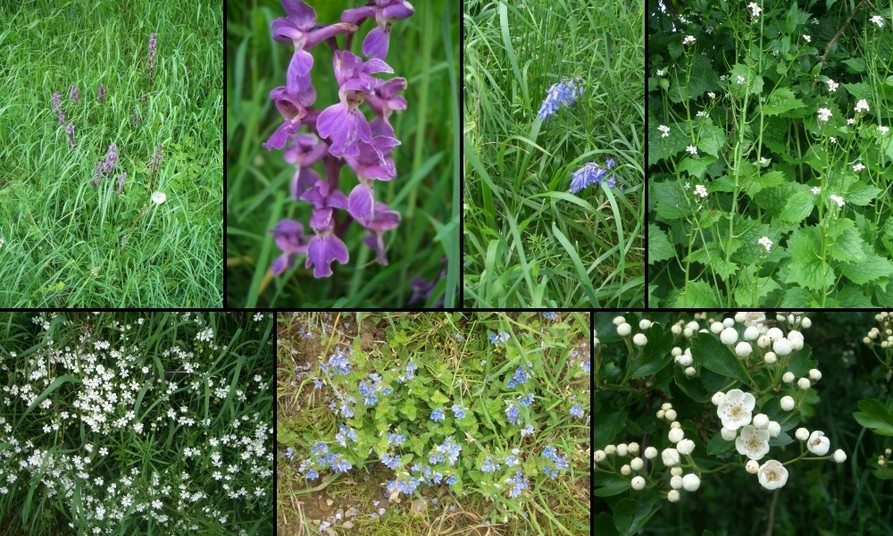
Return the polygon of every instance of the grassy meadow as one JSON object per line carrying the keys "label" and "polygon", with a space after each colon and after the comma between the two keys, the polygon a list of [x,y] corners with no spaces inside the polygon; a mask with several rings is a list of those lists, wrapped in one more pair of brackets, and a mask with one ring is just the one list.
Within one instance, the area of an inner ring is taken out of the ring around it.
{"label": "grassy meadow", "polygon": [[[228,118],[227,145],[227,304],[231,306],[405,307],[413,295],[412,282],[418,278],[435,284],[428,298],[414,305],[432,307],[442,300],[447,307],[454,306],[458,297],[459,274],[458,101],[458,9],[453,1],[414,2],[415,12],[409,19],[394,21],[386,61],[395,72],[377,78],[405,77],[409,87],[402,93],[408,102],[407,110],[395,112],[389,119],[401,144],[393,153],[397,176],[392,181],[375,184],[376,198],[402,214],[402,222],[396,229],[383,234],[389,265],[375,264],[375,253],[362,242],[366,231],[351,223],[345,211],[335,211],[338,224],[349,228],[342,236],[350,256],[347,264],[333,264],[333,276],[315,280],[312,270],[305,268],[305,255],[298,256],[295,266],[274,279],[270,267],[280,252],[268,230],[284,217],[302,221],[308,234],[312,204],[290,200],[289,187],[295,168],[283,161],[283,151],[268,151],[261,146],[283,121],[268,96],[271,89],[285,84],[286,72],[294,48],[274,42],[268,25],[286,12],[277,0],[252,0],[228,5],[227,66]],[[332,50],[324,42],[311,51],[315,59],[311,77],[318,94],[314,108],[322,109],[337,101],[337,86],[332,70]],[[357,2],[311,2],[320,24],[336,23],[344,9],[361,5]],[[359,56],[363,39],[375,22],[367,21],[360,26],[350,49]],[[357,182],[349,167],[339,175],[346,194]],[[362,106],[368,119],[372,116],[368,106]],[[346,38],[338,37],[340,47]]]}
{"label": "grassy meadow", "polygon": [[[222,4],[211,0],[191,2],[48,0],[0,3],[0,210],[0,307],[218,307],[222,305],[222,165],[220,148],[222,97],[221,46]],[[118,162],[108,176],[99,178],[96,168],[113,143],[117,146]],[[157,34],[153,76],[148,76],[149,39]],[[167,201],[160,205],[151,200],[154,192],[164,192]],[[163,148],[160,163],[149,167],[160,144]],[[107,88],[102,103],[97,100],[100,84]],[[53,92],[60,92],[59,110],[54,109]],[[77,85],[77,101],[72,98],[72,85]]]}
{"label": "grassy meadow", "polygon": [[[467,306],[581,307],[644,304],[644,185],[643,156],[644,32],[642,3],[569,0],[513,2],[464,1],[465,57],[464,134],[465,138],[464,247],[464,301]],[[563,106],[544,122],[536,115],[551,86],[563,80],[581,78],[584,95],[570,107]],[[568,193],[572,174],[590,161],[603,166],[609,158],[615,161],[616,188],[610,188],[603,182],[574,194]]]}

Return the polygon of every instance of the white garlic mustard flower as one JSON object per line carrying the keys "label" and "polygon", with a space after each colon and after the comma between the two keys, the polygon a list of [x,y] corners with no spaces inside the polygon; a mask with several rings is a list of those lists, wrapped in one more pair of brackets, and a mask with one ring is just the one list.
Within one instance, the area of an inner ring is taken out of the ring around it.
{"label": "white garlic mustard flower", "polygon": [[855,112],[857,113],[870,111],[869,106],[866,99],[859,99],[855,107]]}
{"label": "white garlic mustard flower", "polygon": [[817,186],[815,186],[811,188],[811,192],[813,195],[817,195],[820,194],[821,190],[821,188]]}
{"label": "white garlic mustard flower", "polygon": [[697,147],[693,145],[690,145],[686,147],[686,151],[690,154],[697,157],[698,151]]}
{"label": "white garlic mustard flower", "polygon": [[788,477],[788,472],[782,464],[776,460],[768,460],[758,469],[758,478],[760,483],[765,489],[772,490],[780,488],[786,484]]}
{"label": "white garlic mustard flower", "polygon": [[832,93],[836,92],[839,86],[839,83],[838,83],[833,80],[829,79],[826,83],[828,88],[828,91]]}
{"label": "white garlic mustard flower", "polygon": [[694,193],[702,198],[706,198],[708,196],[708,192],[705,186],[700,184],[699,184],[695,186]]}
{"label": "white garlic mustard flower", "polygon": [[884,24],[884,20],[882,16],[878,15],[874,15],[876,16],[872,16],[869,20],[879,28],[883,28]]}
{"label": "white garlic mustard flower", "polygon": [[878,132],[882,135],[887,135],[889,132],[889,127],[887,126],[880,126],[880,124],[877,128]]}
{"label": "white garlic mustard flower", "polygon": [[730,430],[736,430],[751,423],[752,417],[752,412],[755,406],[755,397],[750,393],[745,393],[739,389],[732,389],[726,395],[723,401],[717,409],[717,415],[722,421],[723,427]]}
{"label": "white garlic mustard flower", "polygon": [[741,433],[735,441],[736,450],[741,454],[746,456],[752,460],[761,460],[769,451],[769,434],[767,430],[763,429],[759,429],[751,425],[742,427]]}
{"label": "white garlic mustard flower", "polygon": [[669,136],[670,129],[671,128],[665,125],[660,125],[659,124],[658,129],[661,133],[661,138],[665,138]]}
{"label": "white garlic mustard flower", "polygon": [[832,117],[832,113],[830,109],[826,108],[820,108],[818,111],[818,120],[823,122],[827,122]]}
{"label": "white garlic mustard flower", "polygon": [[751,10],[751,14],[753,18],[757,18],[759,17],[762,10],[760,6],[754,2],[750,2],[747,6],[747,8]]}
{"label": "white garlic mustard flower", "polygon": [[821,431],[815,430],[809,437],[807,443],[807,449],[812,453],[818,456],[823,456],[827,454],[830,448],[830,439]]}
{"label": "white garlic mustard flower", "polygon": [[866,167],[863,163],[860,162],[855,164],[852,168],[855,173],[859,173],[867,168]]}
{"label": "white garlic mustard flower", "polygon": [[764,247],[767,253],[770,252],[771,249],[773,245],[773,241],[768,237],[766,236],[762,236],[758,241],[758,245],[759,245]]}
{"label": "white garlic mustard flower", "polygon": [[696,42],[696,38],[692,35],[688,35],[684,37],[683,41],[683,45],[690,45],[695,43]]}

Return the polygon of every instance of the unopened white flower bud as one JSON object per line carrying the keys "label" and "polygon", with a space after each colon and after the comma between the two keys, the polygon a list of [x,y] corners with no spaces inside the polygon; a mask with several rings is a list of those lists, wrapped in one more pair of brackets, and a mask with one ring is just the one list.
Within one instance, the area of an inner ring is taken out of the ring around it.
{"label": "unopened white flower bud", "polygon": [[757,339],[757,344],[761,349],[765,349],[769,347],[772,343],[771,339],[766,335],[762,335]]}
{"label": "unopened white flower bud", "polygon": [[654,459],[658,454],[657,448],[653,447],[650,446],[645,449],[644,454],[647,459]]}
{"label": "unopened white flower bud", "polygon": [[678,467],[672,467],[670,472],[671,476],[682,476],[682,468],[677,466]]}
{"label": "unopened white flower bud", "polygon": [[693,367],[689,366],[684,369],[684,374],[688,377],[694,377],[696,374],[696,369]]}
{"label": "unopened white flower bud", "polygon": [[710,326],[710,330],[713,334],[717,334],[717,335],[721,333],[725,327],[721,322],[713,322]]}
{"label": "unopened white flower bud", "polygon": [[677,417],[677,413],[675,410],[671,409],[665,412],[665,418],[670,421],[674,421]]}
{"label": "unopened white flower bud", "polygon": [[785,356],[789,355],[792,351],[792,347],[790,341],[785,338],[780,338],[774,342],[772,347],[774,352],[779,356]]}
{"label": "unopened white flower bud", "polygon": [[700,480],[698,476],[692,473],[689,473],[683,477],[683,487],[686,491],[690,492],[694,492],[698,490],[700,485]]}
{"label": "unopened white flower bud", "polygon": [[673,448],[666,448],[661,453],[662,460],[665,466],[671,467],[679,464],[680,460],[679,454],[677,450]]}
{"label": "unopened white flower bud", "polygon": [[662,404],[661,409],[666,410],[664,411],[672,409],[672,403],[668,402]]}
{"label": "unopened white flower bud", "polygon": [[612,444],[610,444],[606,446],[604,450],[607,455],[612,455],[616,454],[616,446]]}
{"label": "unopened white flower bud", "polygon": [[800,324],[802,328],[807,329],[811,327],[812,323],[811,319],[807,317],[803,317],[801,320]]}
{"label": "unopened white flower bud", "polygon": [[681,334],[682,332],[682,328],[680,325],[676,324],[671,327],[671,333],[677,336]]}
{"label": "unopened white flower bud", "polygon": [[631,485],[634,490],[641,490],[645,488],[646,482],[644,478],[640,476],[632,477]]}
{"label": "unopened white flower bud", "polygon": [[695,335],[696,331],[686,327],[683,331],[683,336],[688,339],[689,339]]}
{"label": "unopened white flower bud", "polygon": [[758,472],[759,468],[759,463],[755,460],[749,460],[746,464],[745,468],[747,472],[751,474],[755,474]]}
{"label": "unopened white flower bud", "polygon": [[602,450],[596,450],[594,454],[594,460],[595,462],[599,462],[604,461],[606,457],[606,453]]}
{"label": "unopened white flower bud", "polygon": [[681,489],[683,485],[683,480],[682,476],[672,476],[670,480],[670,484],[671,488],[675,490],[677,489]]}
{"label": "unopened white flower bud", "polygon": [[798,378],[797,384],[800,389],[805,390],[809,389],[811,384],[810,383],[809,379],[808,379],[804,377],[799,379]]}
{"label": "unopened white flower bud", "polygon": [[656,417],[659,419],[663,419],[665,415],[665,411],[663,410],[658,410],[656,413]]}
{"label": "unopened white flower bud", "polygon": [[759,338],[760,333],[758,327],[753,325],[746,328],[744,332],[744,339],[748,341],[753,341]]}
{"label": "unopened white flower bud", "polygon": [[837,463],[842,463],[846,461],[847,457],[846,453],[841,449],[837,449],[834,453],[833,456],[833,460]]}
{"label": "unopened white flower bud", "polygon": [[684,431],[680,428],[674,428],[669,431],[668,436],[669,440],[673,443],[677,443],[684,438]]}
{"label": "unopened white flower bud", "polygon": [[767,426],[767,430],[771,438],[775,438],[779,436],[781,432],[781,428],[780,424],[776,421],[770,421]]}
{"label": "unopened white flower bud", "polygon": [[671,351],[671,355],[674,357],[678,357],[678,356],[682,355],[682,350],[681,348],[677,346],[678,347],[673,347]]}
{"label": "unopened white flower bud", "polygon": [[776,327],[772,327],[765,333],[770,339],[773,342],[782,338],[783,334],[782,330]]}
{"label": "unopened white flower bud", "polygon": [[733,430],[723,427],[721,431],[721,435],[724,440],[729,441],[735,440],[737,434],[737,430]]}
{"label": "unopened white flower bud", "polygon": [[643,347],[647,344],[647,337],[643,334],[641,333],[637,333],[637,334],[633,336],[633,342],[636,346]]}
{"label": "unopened white flower bud", "polygon": [[769,419],[767,415],[762,413],[758,413],[760,414],[755,415],[752,420],[752,424],[758,429],[762,429],[768,427]]}
{"label": "unopened white flower bud", "polygon": [[819,381],[822,377],[822,373],[817,369],[810,369],[808,373],[809,374],[809,378],[814,382],[815,382]]}
{"label": "unopened white flower bud", "polygon": [[644,464],[644,462],[641,458],[637,457],[630,461],[630,466],[633,470],[637,471],[641,470]]}
{"label": "unopened white flower bud", "polygon": [[628,336],[631,332],[631,328],[630,324],[624,322],[617,326],[617,334],[623,337]]}
{"label": "unopened white flower bud", "polygon": [[721,391],[718,391],[712,396],[711,401],[715,406],[719,406],[724,401],[725,397],[725,393]]}
{"label": "unopened white flower bud", "polygon": [[635,442],[632,442],[628,444],[628,451],[630,455],[637,455],[639,452],[640,448],[639,444]]}
{"label": "unopened white flower bud", "polygon": [[676,447],[679,453],[683,455],[690,455],[694,451],[695,445],[693,441],[689,439],[683,439],[678,442]]}
{"label": "unopened white flower bud", "polygon": [[790,411],[794,409],[795,405],[795,400],[790,396],[783,396],[780,402],[781,409],[785,411]]}
{"label": "unopened white flower bud", "polygon": [[680,494],[678,490],[673,489],[668,492],[667,496],[667,500],[672,503],[678,502],[680,498]]}
{"label": "unopened white flower bud", "polygon": [[625,317],[621,316],[615,316],[613,320],[613,325],[618,326],[626,322]]}
{"label": "unopened white flower bud", "polygon": [[745,358],[751,355],[752,351],[751,345],[747,342],[742,341],[737,344],[735,348],[736,355],[741,358]]}
{"label": "unopened white flower bud", "polygon": [[732,327],[723,329],[720,335],[720,340],[723,344],[727,345],[731,345],[738,341],[738,332]]}
{"label": "unopened white flower bud", "polygon": [[617,445],[617,452],[618,456],[624,457],[627,456],[628,452],[628,448],[627,444],[622,443]]}
{"label": "unopened white flower bud", "polygon": [[652,322],[650,320],[646,319],[641,319],[639,323],[639,328],[644,331],[648,329],[652,326]]}
{"label": "unopened white flower bud", "polygon": [[788,384],[792,383],[795,379],[795,375],[792,372],[788,371],[783,374],[782,379],[783,382]]}
{"label": "unopened white flower bud", "polygon": [[774,352],[770,351],[764,355],[764,362],[769,365],[774,365],[777,361],[777,356]]}
{"label": "unopened white flower bud", "polygon": [[688,367],[692,365],[693,359],[690,353],[686,351],[687,352],[681,355],[677,358],[677,362],[680,366],[684,367]]}
{"label": "unopened white flower bud", "polygon": [[629,475],[631,471],[631,468],[629,464],[625,464],[621,467],[620,471],[622,475]]}
{"label": "unopened white flower bud", "polygon": [[795,438],[801,441],[805,441],[809,438],[810,432],[805,428],[800,427],[802,428],[798,428],[795,432]]}

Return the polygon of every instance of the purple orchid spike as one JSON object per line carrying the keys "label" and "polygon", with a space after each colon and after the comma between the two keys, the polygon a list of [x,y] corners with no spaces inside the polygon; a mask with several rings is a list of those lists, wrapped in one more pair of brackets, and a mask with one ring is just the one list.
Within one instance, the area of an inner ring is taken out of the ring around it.
{"label": "purple orchid spike", "polygon": [[70,87],[70,98],[73,102],[78,103],[79,101],[79,90],[77,85],[73,83]]}
{"label": "purple orchid spike", "polygon": [[342,16],[342,21],[354,23],[358,25],[368,18],[374,18],[377,26],[369,32],[364,40],[362,48],[363,54],[368,57],[383,58],[387,55],[389,46],[389,38],[393,20],[406,19],[414,13],[414,7],[406,0],[375,0],[374,5],[369,5],[358,8],[346,10]]}
{"label": "purple orchid spike", "polygon": [[311,217],[310,226],[317,231],[326,231],[334,228],[333,215],[333,209],[341,209],[343,210],[348,208],[348,200],[344,193],[336,189],[333,190],[327,181],[320,180],[301,195],[300,199],[312,203],[314,206],[313,216]]}
{"label": "purple orchid spike", "polygon": [[74,135],[74,125],[70,123],[69,123],[66,128],[66,132],[69,138],[69,144],[70,148],[74,148],[76,145],[76,143]]}
{"label": "purple orchid spike", "polygon": [[102,84],[101,83],[98,87],[96,100],[101,103],[104,102],[106,95],[106,87]]}
{"label": "purple orchid spike", "polygon": [[291,184],[291,199],[295,200],[300,198],[303,193],[321,180],[318,174],[309,167],[321,159],[327,154],[328,146],[313,135],[300,134],[293,137],[294,143],[287,148],[283,157],[285,161],[296,166],[296,171]]}
{"label": "purple orchid spike", "polygon": [[342,264],[346,264],[349,260],[349,254],[345,245],[342,240],[330,232],[314,236],[310,241],[306,265],[307,268],[314,267],[314,277],[319,278],[332,276],[331,264],[336,261]]}
{"label": "purple orchid spike", "polygon": [[354,24],[346,23],[339,23],[328,26],[319,27],[314,9],[301,0],[280,0],[288,17],[275,19],[271,24],[274,40],[281,43],[294,45],[295,51],[292,57],[287,73],[286,86],[289,93],[295,96],[305,91],[310,85],[310,72],[314,63],[313,56],[308,52],[319,43],[336,35],[354,32],[357,28]]}
{"label": "purple orchid spike", "polygon": [[405,90],[407,86],[406,78],[394,78],[394,79],[382,82],[374,91],[366,96],[366,100],[375,113],[386,120],[388,119],[394,110],[405,110],[407,106],[406,98],[397,94]]}
{"label": "purple orchid spike", "polygon": [[310,239],[304,235],[304,231],[303,224],[294,220],[287,219],[279,221],[274,229],[267,231],[273,234],[277,245],[283,252],[274,262],[272,266],[272,271],[274,275],[279,275],[287,269],[293,267],[295,260],[298,255],[307,253],[309,245]]}
{"label": "purple orchid spike", "polygon": [[154,74],[154,69],[156,50],[156,34],[152,32],[148,45],[149,54],[148,56],[147,77],[152,78]]}
{"label": "purple orchid spike", "polygon": [[52,102],[53,108],[57,115],[58,121],[60,125],[67,123],[61,108],[61,95],[58,91],[53,93],[52,98]]}
{"label": "purple orchid spike", "polygon": [[270,96],[284,120],[280,126],[263,145],[267,150],[282,149],[291,135],[299,131],[302,125],[301,120],[309,114],[307,109],[315,100],[316,94],[312,86],[297,96],[292,96],[283,85],[270,91]]}

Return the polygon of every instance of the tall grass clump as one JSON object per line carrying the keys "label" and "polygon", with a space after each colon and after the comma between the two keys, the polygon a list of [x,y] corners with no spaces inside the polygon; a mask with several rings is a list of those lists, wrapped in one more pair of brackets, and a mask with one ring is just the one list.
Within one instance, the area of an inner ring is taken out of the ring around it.
{"label": "tall grass clump", "polygon": [[[389,21],[365,16],[380,8],[360,1],[312,2],[263,1],[230,5],[227,37],[228,63],[227,201],[227,304],[242,306],[426,306],[455,305],[459,280],[458,214],[458,12],[453,1],[415,2],[413,15]],[[390,136],[400,140],[399,147],[388,141],[367,152],[373,144],[363,134],[343,137],[331,120],[341,99],[338,90],[370,123],[378,141]],[[339,58],[362,60],[374,75],[361,83],[335,79],[344,73],[332,62],[336,49]],[[387,160],[374,178],[356,163],[352,150],[362,148],[364,158]],[[381,110],[381,97],[401,85],[396,79],[405,78],[405,89],[388,96],[405,99],[405,109]],[[363,47],[371,31],[379,32],[388,25],[389,48]],[[293,26],[308,37],[298,53],[285,29]],[[313,57],[309,73],[290,68]],[[394,73],[374,67],[382,59]],[[316,185],[331,189],[321,199]],[[383,87],[377,84],[392,79],[395,85]],[[290,22],[271,22],[288,15]]]}
{"label": "tall grass clump", "polygon": [[513,2],[472,0],[464,3],[465,52],[464,273],[465,303],[470,306],[572,307],[644,304],[643,107],[643,6],[635,3],[587,2],[573,0]]}
{"label": "tall grass clump", "polygon": [[272,315],[242,314],[98,313],[24,315],[0,314],[0,444],[4,445],[0,466],[0,526],[6,534],[271,534],[273,530],[272,485]]}
{"label": "tall grass clump", "polygon": [[32,0],[3,3],[0,7],[0,92],[4,97],[0,113],[0,245],[0,307],[219,307],[222,302],[222,167],[220,155],[221,107],[221,10],[215,2],[175,3],[138,0],[124,4],[105,0],[56,2]]}

